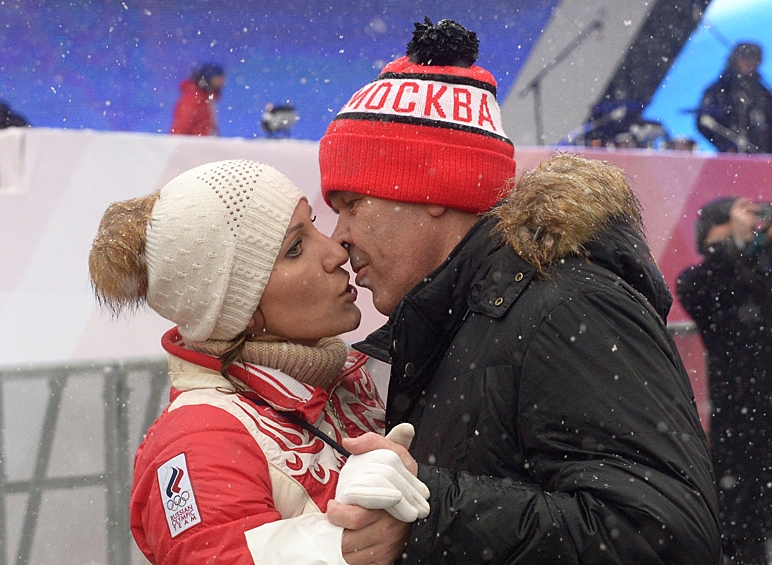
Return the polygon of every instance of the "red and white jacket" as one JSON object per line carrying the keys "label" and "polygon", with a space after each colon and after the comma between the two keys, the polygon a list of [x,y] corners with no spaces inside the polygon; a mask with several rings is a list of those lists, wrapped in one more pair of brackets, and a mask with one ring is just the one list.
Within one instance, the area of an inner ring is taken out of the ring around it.
{"label": "red and white jacket", "polygon": [[153,564],[192,564],[315,563],[324,555],[330,564],[343,563],[340,548],[342,529],[328,523],[323,514],[334,495],[340,470],[346,459],[328,444],[280,414],[289,411],[339,442],[345,436],[355,437],[368,431],[383,432],[385,410],[374,383],[364,366],[367,356],[351,352],[338,380],[328,390],[301,383],[277,370],[239,362],[229,369],[229,373],[249,386],[262,401],[232,392],[232,385],[218,373],[219,363],[216,357],[185,349],[176,328],[164,334],[162,344],[169,354],[172,402],[151,427],[136,454],[130,505],[131,530],[140,549]]}

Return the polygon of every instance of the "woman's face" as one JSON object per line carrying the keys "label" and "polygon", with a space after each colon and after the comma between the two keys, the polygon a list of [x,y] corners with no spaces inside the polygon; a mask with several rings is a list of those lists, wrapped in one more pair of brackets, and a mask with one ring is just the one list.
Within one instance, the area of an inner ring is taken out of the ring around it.
{"label": "woman's face", "polygon": [[262,327],[255,326],[256,334],[264,328],[266,333],[296,342],[312,344],[321,338],[337,335],[354,329],[359,325],[361,313],[355,304],[357,295],[354,287],[349,284],[349,273],[341,267],[348,261],[348,254],[344,248],[317,230],[313,224],[311,207],[306,200],[301,200],[295,209],[269,280],[260,300],[259,311],[255,317],[257,324],[263,322]]}

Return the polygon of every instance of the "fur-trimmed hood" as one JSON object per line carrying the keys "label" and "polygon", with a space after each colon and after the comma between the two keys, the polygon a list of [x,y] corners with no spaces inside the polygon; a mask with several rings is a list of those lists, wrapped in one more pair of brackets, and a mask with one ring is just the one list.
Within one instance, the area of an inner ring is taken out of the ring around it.
{"label": "fur-trimmed hood", "polygon": [[589,160],[566,153],[556,155],[520,177],[515,187],[493,212],[498,221],[495,231],[503,236],[519,255],[536,269],[540,276],[548,278],[552,266],[565,257],[580,255],[614,272],[646,297],[665,322],[673,299],[645,239],[640,204],[621,169],[605,162]]}

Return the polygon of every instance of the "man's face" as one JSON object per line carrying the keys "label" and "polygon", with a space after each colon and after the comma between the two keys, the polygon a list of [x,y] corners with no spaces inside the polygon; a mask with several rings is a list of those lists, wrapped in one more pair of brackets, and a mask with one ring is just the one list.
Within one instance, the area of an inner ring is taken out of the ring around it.
{"label": "man's face", "polygon": [[709,229],[704,239],[704,245],[707,247],[727,240],[731,234],[731,224],[728,222],[721,224],[716,224]]}
{"label": "man's face", "polygon": [[742,57],[737,60],[737,69],[739,73],[745,76],[748,76],[755,72],[759,65],[760,65],[760,61],[754,58],[750,57]]}
{"label": "man's face", "polygon": [[372,291],[375,309],[388,316],[401,299],[412,287],[435,269],[445,258],[431,217],[425,205],[396,202],[351,192],[340,191],[329,194],[333,209],[338,213],[338,221],[332,239],[348,247],[351,266],[356,275],[356,284]]}
{"label": "man's face", "polygon": [[224,75],[214,75],[208,82],[207,91],[218,96],[222,91],[226,83],[226,79]]}

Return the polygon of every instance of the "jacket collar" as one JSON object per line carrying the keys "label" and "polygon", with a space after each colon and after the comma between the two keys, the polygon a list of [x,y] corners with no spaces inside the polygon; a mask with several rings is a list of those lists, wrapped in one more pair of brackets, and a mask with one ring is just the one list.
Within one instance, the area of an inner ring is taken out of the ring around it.
{"label": "jacket collar", "polygon": [[[349,355],[340,376],[328,390],[300,382],[279,370],[248,363],[235,363],[228,368],[229,375],[239,380],[277,411],[294,411],[305,420],[312,423],[317,421],[335,385],[348,375],[359,369],[367,359],[357,356]],[[188,349],[184,345],[183,339],[176,327],[165,333],[162,339],[162,346],[170,355],[170,373],[173,388],[172,396],[186,390],[197,388],[216,388],[224,390],[233,390],[232,385],[219,374],[220,362],[217,357]]]}

